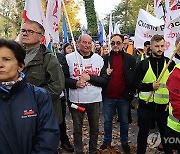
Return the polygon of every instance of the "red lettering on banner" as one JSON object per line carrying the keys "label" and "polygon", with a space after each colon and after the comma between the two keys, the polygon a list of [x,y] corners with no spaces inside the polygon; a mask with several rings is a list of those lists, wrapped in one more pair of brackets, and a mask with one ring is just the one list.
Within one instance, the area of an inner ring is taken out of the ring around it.
{"label": "red lettering on banner", "polygon": [[178,36],[179,34],[179,32],[175,33],[171,31],[168,35],[168,38],[174,38]]}
{"label": "red lettering on banner", "polygon": [[171,44],[170,42],[166,41],[165,42],[165,50],[168,50]]}
{"label": "red lettering on banner", "polygon": [[148,33],[145,33],[144,36],[146,38],[152,38],[152,35]]}

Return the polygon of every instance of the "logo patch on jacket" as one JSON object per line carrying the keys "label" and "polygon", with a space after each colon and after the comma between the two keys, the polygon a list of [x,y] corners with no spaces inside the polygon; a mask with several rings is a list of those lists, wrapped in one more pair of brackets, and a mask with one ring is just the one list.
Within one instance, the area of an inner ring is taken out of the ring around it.
{"label": "logo patch on jacket", "polygon": [[25,118],[36,117],[37,115],[34,109],[30,109],[28,110],[24,110],[24,112],[22,118]]}

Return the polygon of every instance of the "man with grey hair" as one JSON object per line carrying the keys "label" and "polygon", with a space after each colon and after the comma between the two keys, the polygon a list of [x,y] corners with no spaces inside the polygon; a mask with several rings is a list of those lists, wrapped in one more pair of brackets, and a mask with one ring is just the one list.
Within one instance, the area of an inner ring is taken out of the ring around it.
{"label": "man with grey hair", "polygon": [[65,81],[64,80],[64,75],[61,67],[56,57],[42,44],[41,43],[44,37],[45,30],[43,26],[37,22],[36,21],[28,20],[23,24],[21,29],[20,32],[20,41],[25,48],[26,49],[25,66],[24,70],[22,71],[25,73],[27,81],[28,82],[37,86],[42,87],[46,89],[50,92],[52,100],[53,106],[55,110],[57,118],[58,118],[59,124],[62,123],[62,114],[61,103],[59,97],[59,96],[64,88]]}
{"label": "man with grey hair", "polygon": [[[97,154],[97,142],[99,130],[99,124],[100,106],[100,102],[102,102],[102,94],[101,96],[102,87],[105,87],[107,83],[107,75],[106,71],[104,67],[104,62],[101,56],[92,52],[92,39],[89,35],[85,34],[79,37],[78,44],[78,52],[74,52],[67,55],[66,58],[69,68],[69,72],[65,74],[66,80],[66,87],[69,88],[69,99],[71,103],[74,106],[83,107],[87,113],[90,130],[89,133],[90,137],[89,146],[89,154]],[[71,111],[73,122],[73,126],[74,132],[73,132],[75,152],[78,154],[83,154],[82,132],[84,113],[83,112],[71,107],[73,106],[71,104],[70,112]]]}

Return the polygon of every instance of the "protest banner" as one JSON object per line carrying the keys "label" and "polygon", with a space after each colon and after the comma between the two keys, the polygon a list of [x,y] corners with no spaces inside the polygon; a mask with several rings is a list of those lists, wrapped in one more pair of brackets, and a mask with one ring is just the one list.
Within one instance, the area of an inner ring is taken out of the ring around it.
{"label": "protest banner", "polygon": [[142,9],[140,9],[136,25],[135,35],[135,39],[134,44],[135,48],[139,48],[143,49],[144,47],[143,45],[145,41],[149,41],[153,35],[157,34],[162,35],[164,34],[164,21],[153,16],[144,10]]}

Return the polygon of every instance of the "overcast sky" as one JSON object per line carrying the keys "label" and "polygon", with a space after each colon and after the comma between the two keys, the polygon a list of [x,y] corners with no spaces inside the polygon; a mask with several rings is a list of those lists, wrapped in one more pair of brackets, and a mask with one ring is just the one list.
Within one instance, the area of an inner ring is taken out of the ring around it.
{"label": "overcast sky", "polygon": [[[110,13],[115,7],[117,5],[122,1],[120,0],[94,0],[95,8],[95,9],[97,13],[98,18],[101,20],[106,16],[106,14]],[[85,12],[85,8],[83,7],[82,6],[78,17],[81,19],[81,24],[87,26]]]}

